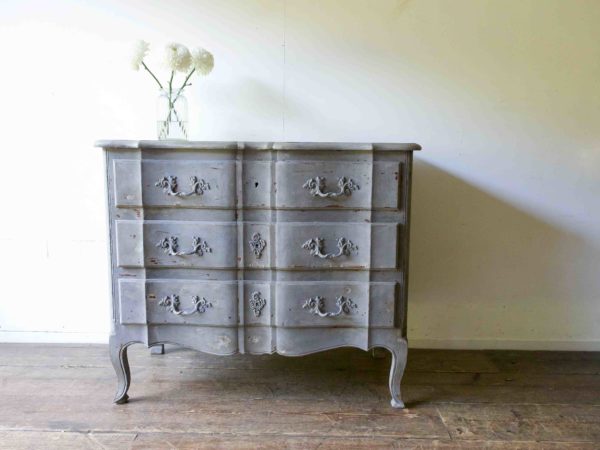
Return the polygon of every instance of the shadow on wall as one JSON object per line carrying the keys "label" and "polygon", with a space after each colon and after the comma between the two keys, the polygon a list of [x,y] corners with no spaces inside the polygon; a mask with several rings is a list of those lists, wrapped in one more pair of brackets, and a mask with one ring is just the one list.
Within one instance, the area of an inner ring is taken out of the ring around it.
{"label": "shadow on wall", "polygon": [[592,262],[593,248],[588,248],[582,239],[566,230],[557,228],[479,189],[427,162],[416,159],[414,169],[414,184],[412,200],[410,300],[409,338],[418,340],[441,339],[471,340],[477,338],[488,341],[493,345],[494,341],[547,339],[550,334],[558,340],[583,339],[593,325],[594,317],[585,317],[600,287],[593,264],[588,264],[589,269],[582,271],[581,259],[588,257]]}

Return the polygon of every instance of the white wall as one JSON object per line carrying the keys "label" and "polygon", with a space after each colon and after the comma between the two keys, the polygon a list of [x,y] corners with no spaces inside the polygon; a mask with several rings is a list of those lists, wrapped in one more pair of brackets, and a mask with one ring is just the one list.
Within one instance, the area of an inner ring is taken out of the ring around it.
{"label": "white wall", "polygon": [[596,0],[343,0],[170,0],[100,0],[86,1],[2,0],[0,11],[2,186],[0,341],[106,341],[108,330],[108,273],[101,150],[92,148],[95,138],[154,138],[154,84],[145,74],[131,71],[125,54],[131,41],[143,37],[157,47],[171,40],[208,47],[216,56],[216,69],[207,79],[196,79],[190,93],[192,139],[230,140],[418,141],[424,148],[415,165],[409,320],[409,338],[414,346],[479,348],[600,349],[600,3]]}

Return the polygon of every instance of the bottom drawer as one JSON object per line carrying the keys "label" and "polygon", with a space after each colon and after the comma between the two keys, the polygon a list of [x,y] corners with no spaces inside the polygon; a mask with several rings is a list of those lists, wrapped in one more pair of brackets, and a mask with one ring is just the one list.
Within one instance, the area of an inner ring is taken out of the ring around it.
{"label": "bottom drawer", "polygon": [[274,325],[278,327],[290,328],[319,327],[394,327],[394,321],[396,298],[396,283],[317,282],[276,283],[276,311]]}
{"label": "bottom drawer", "polygon": [[185,280],[119,280],[120,323],[124,324],[178,324],[228,326],[237,326],[238,322],[237,282],[201,282]]}
{"label": "bottom drawer", "polygon": [[393,328],[396,323],[398,299],[398,284],[393,282],[278,282],[274,283],[243,281],[203,281],[166,279],[160,280],[142,280],[120,279],[119,284],[120,323],[125,325],[142,324],[177,324],[226,327],[247,326],[260,326],[290,328],[346,327],[367,328]]}

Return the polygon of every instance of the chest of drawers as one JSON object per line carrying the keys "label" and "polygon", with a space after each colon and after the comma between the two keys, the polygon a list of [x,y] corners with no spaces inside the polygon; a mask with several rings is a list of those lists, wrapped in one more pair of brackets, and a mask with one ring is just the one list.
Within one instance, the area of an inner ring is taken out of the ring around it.
{"label": "chest of drawers", "polygon": [[393,407],[402,407],[400,384],[407,357],[406,324],[409,224],[412,152],[421,148],[415,144],[271,143],[146,141],[99,141],[105,151],[112,290],[112,326],[109,351],[118,380],[115,403],[127,402],[130,377],[126,348],[135,342],[151,346],[168,342],[217,355],[277,353],[294,357],[348,345],[364,350],[382,346],[393,354],[389,383]]}

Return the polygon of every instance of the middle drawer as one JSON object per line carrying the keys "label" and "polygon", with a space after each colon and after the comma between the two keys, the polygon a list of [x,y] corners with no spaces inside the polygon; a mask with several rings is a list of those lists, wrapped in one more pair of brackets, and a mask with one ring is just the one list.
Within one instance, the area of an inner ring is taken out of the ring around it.
{"label": "middle drawer", "polygon": [[116,247],[117,263],[118,267],[187,268],[197,269],[272,268],[290,270],[352,269],[357,270],[380,269],[398,269],[399,224],[395,223],[359,223],[281,222],[277,223],[223,222],[154,221],[117,220],[116,225]]}

